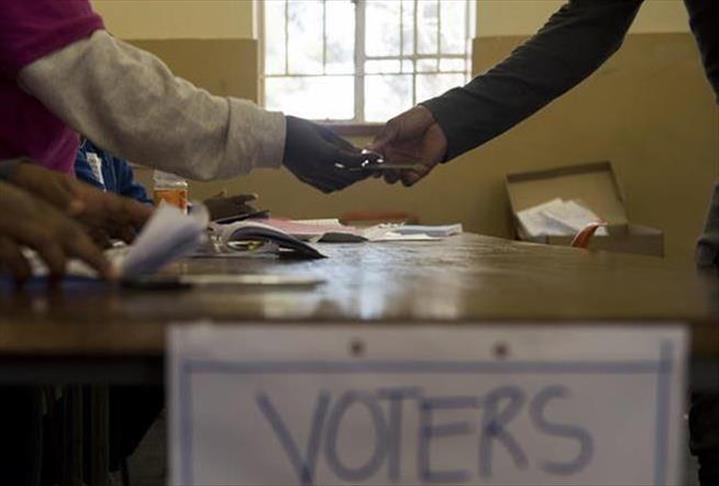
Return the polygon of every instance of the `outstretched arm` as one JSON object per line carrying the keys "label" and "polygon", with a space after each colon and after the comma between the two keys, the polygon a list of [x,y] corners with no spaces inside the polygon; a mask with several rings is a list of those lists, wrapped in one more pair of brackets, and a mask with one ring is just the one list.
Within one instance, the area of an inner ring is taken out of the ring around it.
{"label": "outstretched arm", "polygon": [[247,100],[215,96],[174,75],[163,62],[151,54],[112,37],[101,29],[92,35],[34,62],[21,70],[19,78],[24,87],[54,113],[75,129],[111,152],[133,161],[190,178],[204,180],[233,177],[258,168],[277,168],[284,165],[302,181],[324,192],[339,190],[363,178],[364,174],[337,169],[336,162],[348,166],[359,165],[365,158],[359,150],[330,131],[309,121],[264,110]]}
{"label": "outstretched arm", "polygon": [[462,87],[453,89],[438,97],[426,101],[389,121],[370,148],[383,154],[387,160],[399,163],[415,164],[413,169],[384,175],[390,184],[401,179],[405,185],[412,185],[428,174],[438,163],[451,159],[500,135],[576,85],[591,74],[619,48],[643,0],[569,0],[535,36],[514,51],[510,57]]}
{"label": "outstretched arm", "polygon": [[26,90],[72,127],[111,152],[140,163],[200,180],[238,176],[257,167],[279,167],[282,163],[286,121],[282,114],[264,111],[250,101],[215,96],[176,76],[155,56],[116,39],[103,30],[98,30],[89,37],[79,40],[24,67],[19,74],[19,81]]}
{"label": "outstretched arm", "polygon": [[429,110],[446,135],[448,143],[446,158],[451,159],[501,134],[575,86],[601,66],[620,46],[643,0],[571,0],[560,9],[535,36],[514,51],[511,56],[484,74],[478,76],[465,86],[451,90],[440,96],[422,103]]}

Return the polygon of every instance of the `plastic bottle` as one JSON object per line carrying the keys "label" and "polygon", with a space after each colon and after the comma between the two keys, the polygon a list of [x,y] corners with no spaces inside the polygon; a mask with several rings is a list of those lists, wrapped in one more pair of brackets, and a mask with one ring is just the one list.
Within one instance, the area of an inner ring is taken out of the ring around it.
{"label": "plastic bottle", "polygon": [[153,176],[154,183],[153,194],[153,198],[156,205],[162,201],[175,206],[181,209],[186,214],[188,210],[188,184],[186,180],[178,176],[173,174],[155,170]]}

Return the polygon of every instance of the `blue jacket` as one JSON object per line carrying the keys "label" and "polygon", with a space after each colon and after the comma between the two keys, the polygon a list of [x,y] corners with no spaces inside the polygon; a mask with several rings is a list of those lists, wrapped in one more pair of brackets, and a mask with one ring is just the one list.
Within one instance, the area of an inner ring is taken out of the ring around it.
{"label": "blue jacket", "polygon": [[90,140],[85,140],[81,145],[76,156],[75,167],[75,173],[77,178],[100,189],[138,200],[140,202],[152,204],[152,199],[148,195],[144,187],[134,180],[133,172],[127,161],[116,157],[94,145]]}

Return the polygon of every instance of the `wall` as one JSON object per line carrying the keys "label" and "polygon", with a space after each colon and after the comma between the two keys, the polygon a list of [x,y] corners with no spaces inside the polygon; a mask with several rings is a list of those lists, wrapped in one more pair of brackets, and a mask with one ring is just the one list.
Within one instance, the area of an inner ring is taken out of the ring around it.
{"label": "wall", "polygon": [[[260,206],[271,209],[275,214],[296,217],[336,216],[351,210],[400,210],[420,215],[426,223],[463,222],[470,231],[508,237],[512,236],[503,180],[505,173],[605,159],[612,160],[626,194],[628,215],[635,222],[663,228],[667,235],[667,255],[672,258],[691,259],[693,243],[700,229],[710,184],[719,172],[719,122],[715,103],[701,68],[693,40],[687,32],[686,14],[680,1],[647,0],[622,50],[588,81],[508,133],[442,167],[415,188],[389,187],[376,180],[366,181],[338,194],[326,196],[302,184],[286,171],[259,171],[241,179],[192,185],[193,196],[201,198],[222,190],[260,193]],[[108,0],[96,3],[109,25],[119,36],[134,34],[144,37],[185,37],[188,30],[198,37],[249,36],[251,21],[237,20],[244,27],[212,22],[216,15],[236,15],[237,3],[251,6],[251,2],[129,1]],[[478,1],[479,38],[474,41],[474,70],[480,72],[505,56],[544,22],[561,2],[529,0],[482,0]],[[161,54],[178,73],[202,85],[214,86],[212,77],[229,80],[228,73],[208,67],[199,54],[193,62],[185,62],[181,44],[170,41],[163,48],[175,51]],[[165,23],[155,30],[151,22],[133,28],[131,17],[141,14]],[[247,89],[230,83],[225,93],[247,93]],[[228,63],[237,62],[228,49]],[[195,11],[200,4],[213,6]],[[146,11],[138,5],[152,4]],[[214,55],[217,65],[224,64]],[[354,140],[360,146],[366,141]]]}
{"label": "wall", "polygon": [[[552,14],[558,10],[566,1],[559,0],[478,0],[476,9],[477,23],[477,37],[517,36],[529,36],[536,32]],[[630,33],[655,33],[688,32],[688,16],[682,0],[645,0],[635,21],[631,26]]]}
{"label": "wall", "polygon": [[118,37],[125,39],[172,39],[176,38],[199,39],[254,38],[255,34],[253,0],[93,0],[93,7],[104,17],[107,28]]}

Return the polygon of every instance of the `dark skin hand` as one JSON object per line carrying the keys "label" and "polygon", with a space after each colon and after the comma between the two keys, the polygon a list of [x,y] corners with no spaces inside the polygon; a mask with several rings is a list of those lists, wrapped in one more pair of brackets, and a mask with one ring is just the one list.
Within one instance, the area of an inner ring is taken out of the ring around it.
{"label": "dark skin hand", "polygon": [[428,174],[445,159],[447,148],[447,141],[444,133],[433,117],[430,111],[422,106],[418,105],[388,121],[380,133],[368,148],[383,155],[386,162],[402,164],[416,164],[412,170],[388,171],[383,174],[386,182],[393,184],[400,180],[406,186],[412,186]]}
{"label": "dark skin hand", "polygon": [[340,164],[346,167],[356,167],[369,158],[363,155],[360,150],[340,137],[328,128],[300,118],[286,116],[287,124],[285,150],[283,164],[300,180],[326,193],[340,190],[360,180],[364,179],[369,175],[361,171],[349,171],[339,168],[335,164]]}
{"label": "dark skin hand", "polygon": [[96,241],[101,242],[106,241],[110,238],[118,238],[130,243],[152,213],[153,209],[134,200],[99,190],[68,175],[46,169],[30,162],[23,162],[17,166],[8,178],[8,182],[27,191],[83,223]]}
{"label": "dark skin hand", "polygon": [[67,259],[78,258],[97,271],[100,276],[107,279],[116,279],[116,273],[99,248],[94,244],[81,225],[53,206],[21,189],[0,181],[0,204],[3,208],[5,216],[0,218],[0,268],[12,274],[17,283],[21,284],[31,276],[31,267],[21,251],[21,245],[34,249],[48,267],[51,280],[56,280],[64,275]]}

